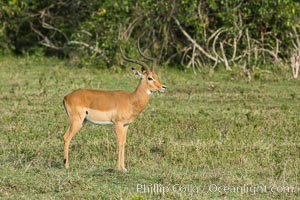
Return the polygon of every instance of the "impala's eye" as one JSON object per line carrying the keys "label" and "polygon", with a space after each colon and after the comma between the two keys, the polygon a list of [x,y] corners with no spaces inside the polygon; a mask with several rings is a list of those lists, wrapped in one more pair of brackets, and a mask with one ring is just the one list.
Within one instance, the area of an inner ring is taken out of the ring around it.
{"label": "impala's eye", "polygon": [[153,81],[153,78],[151,77],[146,78],[149,80],[147,81]]}

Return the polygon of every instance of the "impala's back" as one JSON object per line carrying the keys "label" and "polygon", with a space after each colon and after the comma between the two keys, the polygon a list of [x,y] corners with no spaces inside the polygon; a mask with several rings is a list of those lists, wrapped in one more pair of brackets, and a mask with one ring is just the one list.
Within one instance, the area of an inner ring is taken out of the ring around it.
{"label": "impala's back", "polygon": [[123,91],[108,91],[89,89],[79,89],[65,96],[64,101],[65,106],[67,111],[70,118],[79,118],[82,120],[86,120],[95,124],[113,124],[122,114],[123,118],[128,118],[129,116],[131,106],[129,100],[130,93]]}

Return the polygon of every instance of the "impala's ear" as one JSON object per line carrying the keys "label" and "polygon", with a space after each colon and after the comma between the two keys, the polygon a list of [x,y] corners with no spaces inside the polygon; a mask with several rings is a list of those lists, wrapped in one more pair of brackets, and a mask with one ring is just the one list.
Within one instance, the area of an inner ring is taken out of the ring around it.
{"label": "impala's ear", "polygon": [[150,71],[149,70],[147,67],[143,66],[142,67],[141,69],[142,73],[146,73]]}
{"label": "impala's ear", "polygon": [[133,73],[137,76],[142,79],[144,79],[144,76],[141,72],[134,68],[132,68]]}

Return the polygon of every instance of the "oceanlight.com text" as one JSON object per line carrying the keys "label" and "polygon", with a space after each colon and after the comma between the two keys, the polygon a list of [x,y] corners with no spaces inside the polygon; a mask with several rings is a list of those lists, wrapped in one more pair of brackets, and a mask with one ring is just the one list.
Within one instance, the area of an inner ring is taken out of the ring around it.
{"label": "oceanlight.com text", "polygon": [[299,187],[289,186],[277,186],[257,185],[250,185],[244,184],[239,186],[235,186],[231,185],[231,186],[216,184],[208,184],[200,186],[193,184],[183,184],[185,185],[177,184],[169,185],[157,183],[152,184],[136,184],[136,192],[141,193],[155,194],[178,193],[192,194],[205,193],[236,193],[253,195],[265,193],[299,193],[300,191]]}

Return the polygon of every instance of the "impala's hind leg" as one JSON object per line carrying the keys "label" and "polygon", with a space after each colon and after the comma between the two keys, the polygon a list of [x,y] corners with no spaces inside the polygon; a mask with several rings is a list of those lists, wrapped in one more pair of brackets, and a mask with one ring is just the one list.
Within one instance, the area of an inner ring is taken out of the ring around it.
{"label": "impala's hind leg", "polygon": [[68,159],[69,148],[70,142],[74,135],[80,130],[83,125],[84,119],[85,121],[85,116],[84,112],[80,113],[82,114],[72,115],[72,113],[68,112],[70,120],[70,125],[66,132],[64,136],[64,160],[65,168],[69,168],[69,157]]}

